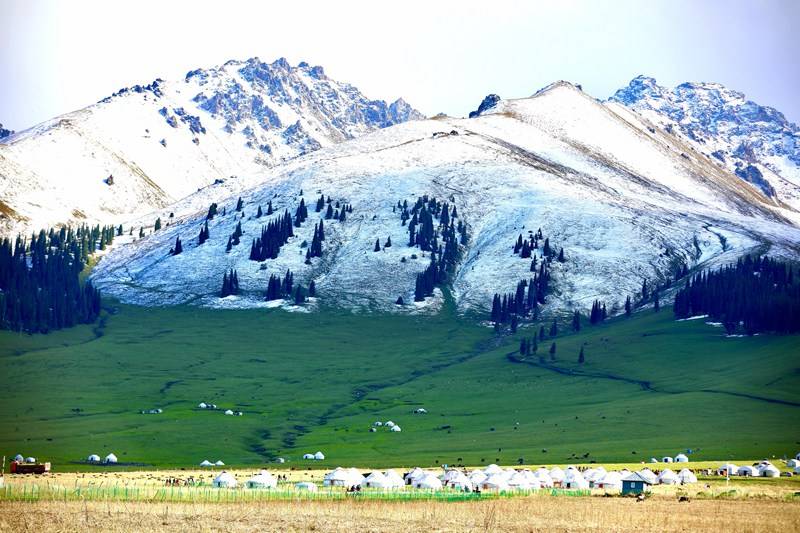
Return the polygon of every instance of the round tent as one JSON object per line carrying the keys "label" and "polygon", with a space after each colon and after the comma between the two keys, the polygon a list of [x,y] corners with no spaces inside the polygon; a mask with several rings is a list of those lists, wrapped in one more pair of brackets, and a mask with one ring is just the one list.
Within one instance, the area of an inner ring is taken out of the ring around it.
{"label": "round tent", "polygon": [[225,411],[224,414],[227,415],[231,416],[235,414],[234,413],[232,410],[229,409]]}
{"label": "round tent", "polygon": [[265,470],[261,470],[259,473],[251,477],[246,483],[248,488],[273,488],[277,487],[277,480],[270,473]]}
{"label": "round tent", "polygon": [[390,428],[395,426],[396,425],[392,420],[388,421],[384,424],[385,426]]}
{"label": "round tent", "polygon": [[92,454],[88,456],[87,461],[91,463],[99,463],[101,460],[100,456],[96,454]]}
{"label": "round tent", "polygon": [[666,468],[659,473],[657,479],[660,484],[669,485],[679,484],[679,479],[677,475],[670,469]]}
{"label": "round tent", "polygon": [[313,458],[316,460],[323,460],[325,459],[325,455],[320,451],[318,451],[314,454]]}
{"label": "round tent", "polygon": [[689,462],[688,456],[684,454],[678,454],[674,459],[675,462],[684,463]]}
{"label": "round tent", "polygon": [[697,479],[696,475],[689,470],[685,468],[677,473],[678,478],[682,484],[687,484],[696,483]]}
{"label": "round tent", "polygon": [[379,427],[383,426],[383,422],[379,421],[375,421],[372,426]]}
{"label": "round tent", "polygon": [[295,489],[301,491],[317,492],[318,488],[317,485],[311,482],[299,482],[295,484]]}
{"label": "round tent", "polygon": [[549,472],[549,474],[554,483],[560,483],[564,481],[565,476],[564,472],[561,468],[557,467],[553,467]]}
{"label": "round tent", "polygon": [[403,478],[395,471],[390,469],[385,472],[384,474],[387,480],[394,488],[401,487],[405,485]]}
{"label": "round tent", "polygon": [[725,476],[731,476],[736,475],[738,470],[738,466],[731,463],[727,463],[720,466],[717,470],[718,475]]}
{"label": "round tent", "polygon": [[659,463],[658,459],[654,457],[651,457],[650,459],[650,463]]}
{"label": "round tent", "polygon": [[749,466],[745,465],[746,466],[739,467],[736,472],[736,475],[744,477],[759,477],[759,469],[753,466]]}
{"label": "round tent", "polygon": [[36,458],[32,457],[27,457],[25,460],[26,463],[36,463]]}
{"label": "round tent", "polygon": [[198,408],[202,409],[206,409],[208,407],[206,403],[202,402],[198,405]]}
{"label": "round tent", "polygon": [[225,464],[222,460],[218,460],[213,464],[216,466],[225,466]]}
{"label": "round tent", "polygon": [[484,490],[502,491],[509,490],[509,486],[505,477],[501,474],[494,474],[489,476],[484,480],[480,483],[480,487]]}
{"label": "round tent", "polygon": [[662,458],[662,462],[667,463],[671,463],[673,462],[673,458],[668,456],[666,456]]}
{"label": "round tent", "polygon": [[313,460],[314,458],[314,454],[308,453],[307,453],[303,455],[303,459],[306,460]]}
{"label": "round tent", "polygon": [[365,486],[371,488],[378,488],[380,489],[391,488],[389,481],[384,474],[378,471],[376,471],[371,473],[365,478],[364,483]]}
{"label": "round tent", "polygon": [[215,477],[212,483],[213,486],[219,488],[233,488],[237,486],[237,481],[234,476],[226,471],[222,471],[217,477]]}
{"label": "round tent", "polygon": [[575,470],[568,470],[565,476],[565,478],[561,486],[568,489],[586,489],[590,488],[590,484],[583,476],[579,471]]}
{"label": "round tent", "polygon": [[208,467],[213,466],[213,463],[206,459],[207,460],[203,460],[200,464],[201,467]]}
{"label": "round tent", "polygon": [[24,462],[24,456],[20,454],[18,454],[14,457],[14,461],[20,463]]}
{"label": "round tent", "polygon": [[496,474],[501,474],[503,473],[503,469],[497,465],[495,464],[491,464],[484,468],[484,473],[488,476],[490,476]]}
{"label": "round tent", "polygon": [[276,459],[276,463],[281,464],[285,463],[285,459],[283,457],[279,457]]}
{"label": "round tent", "polygon": [[468,478],[471,483],[475,486],[479,486],[483,481],[487,479],[488,476],[482,471],[476,470],[470,474]]}
{"label": "round tent", "polygon": [[780,477],[780,472],[775,466],[771,464],[767,464],[761,468],[759,472],[761,477],[766,477],[775,478]]}
{"label": "round tent", "polygon": [[114,453],[110,453],[103,459],[103,463],[110,464],[117,463],[118,461],[117,457]]}
{"label": "round tent", "polygon": [[435,475],[431,474],[427,474],[423,476],[414,480],[413,484],[414,488],[428,490],[437,490],[442,489],[442,483]]}
{"label": "round tent", "polygon": [[605,473],[602,477],[595,481],[595,486],[607,490],[620,490],[622,486],[622,475],[618,472],[613,471]]}
{"label": "round tent", "polygon": [[799,461],[796,459],[791,459],[787,461],[787,467],[792,469],[798,467],[796,466],[800,466],[800,461]]}
{"label": "round tent", "polygon": [[390,428],[391,433],[392,432],[401,432],[402,430],[400,427],[400,426],[395,425]]}
{"label": "round tent", "polygon": [[425,471],[418,467],[414,467],[413,469],[406,474],[405,478],[408,484],[413,484],[414,481],[423,477],[427,474]]}
{"label": "round tent", "polygon": [[649,484],[654,485],[657,483],[657,476],[649,469],[646,468],[638,472],[641,477],[646,480]]}

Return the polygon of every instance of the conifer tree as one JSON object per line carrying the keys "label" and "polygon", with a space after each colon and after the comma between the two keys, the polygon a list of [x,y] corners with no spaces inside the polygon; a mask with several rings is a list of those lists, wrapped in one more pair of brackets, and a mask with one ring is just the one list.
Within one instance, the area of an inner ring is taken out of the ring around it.
{"label": "conifer tree", "polygon": [[404,302],[404,300],[402,296],[399,296],[396,301],[395,304],[401,306],[405,305]]}
{"label": "conifer tree", "polygon": [[392,236],[388,236],[386,241],[384,245],[384,248],[387,248],[392,246],[391,237]]}
{"label": "conifer tree", "polygon": [[549,350],[549,353],[551,361],[555,361],[556,357],[556,342],[553,342]]}
{"label": "conifer tree", "polygon": [[259,205],[257,209],[256,218],[261,218],[263,215],[262,209],[260,205]]}
{"label": "conifer tree", "polygon": [[574,332],[579,332],[581,328],[580,319],[580,315],[579,313],[576,309],[573,314],[572,321],[572,327]]}
{"label": "conifer tree", "polygon": [[376,239],[374,247],[373,252],[377,252],[381,251],[381,248],[379,239]]}
{"label": "conifer tree", "polygon": [[657,312],[660,310],[659,292],[660,291],[656,290],[653,295],[654,305],[654,311]]}
{"label": "conifer tree", "polygon": [[581,346],[578,359],[578,364],[583,364],[585,361],[584,351],[584,347],[582,346]]}
{"label": "conifer tree", "polygon": [[230,252],[232,248],[232,236],[229,236],[226,246],[226,252]]}
{"label": "conifer tree", "polygon": [[160,217],[158,217],[155,222],[154,227],[154,231],[159,231],[162,227],[162,223]]}
{"label": "conifer tree", "polygon": [[237,201],[236,208],[234,209],[238,212],[242,210],[243,206],[243,201],[241,197],[239,197]]}
{"label": "conifer tree", "polygon": [[316,297],[316,290],[315,281],[311,280],[309,284],[308,291],[308,296],[311,297]]}
{"label": "conifer tree", "polygon": [[627,317],[630,317],[632,313],[632,305],[630,296],[627,296],[625,304],[625,313]]}
{"label": "conifer tree", "polygon": [[555,321],[554,319],[550,328],[549,335],[551,337],[556,337],[558,333],[558,328],[556,319]]}
{"label": "conifer tree", "polygon": [[211,220],[216,216],[217,212],[217,205],[216,203],[212,203],[209,208],[206,218],[207,220]]}
{"label": "conifer tree", "polygon": [[173,255],[177,255],[181,253],[182,253],[182,244],[180,238],[181,237],[177,237],[173,252]]}
{"label": "conifer tree", "polygon": [[557,260],[559,261],[557,262],[564,263],[565,261],[564,251],[563,247],[561,247],[559,252]]}
{"label": "conifer tree", "polygon": [[268,202],[267,213],[266,213],[268,216],[273,214],[274,211],[273,208],[271,200]]}

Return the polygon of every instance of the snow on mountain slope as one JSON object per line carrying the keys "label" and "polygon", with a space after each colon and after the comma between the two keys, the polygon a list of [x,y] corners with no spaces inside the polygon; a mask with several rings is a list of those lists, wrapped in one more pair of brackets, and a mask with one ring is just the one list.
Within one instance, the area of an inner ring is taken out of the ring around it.
{"label": "snow on mountain slope", "polygon": [[755,185],[778,203],[784,203],[796,210],[800,210],[800,128],[787,120],[779,111],[750,101],[741,93],[728,89],[718,83],[684,83],[672,89],[662,87],[652,78],[640,76],[633,79],[628,86],[617,91],[610,100],[627,106],[649,119],[661,129],[667,129],[669,133],[680,136],[697,151],[733,172],[741,178]]}
{"label": "snow on mountain slope", "polygon": [[284,58],[268,64],[255,58],[244,61],[230,61],[219,67],[190,71],[182,81],[157,80],[148,85],[126,88],[92,106],[70,113],[0,141],[0,231],[7,233],[36,229],[60,223],[88,221],[95,223],[119,222],[165,206],[221,179],[238,181],[241,189],[260,169],[386,126],[424,117],[401,99],[393,103],[368,99],[353,86],[329,79],[321,68],[302,63],[292,68]]}
{"label": "snow on mountain slope", "polygon": [[[459,219],[467,224],[470,237],[451,283],[452,294],[461,311],[485,309],[495,292],[512,292],[518,280],[530,278],[530,261],[512,253],[517,236],[541,229],[556,249],[564,247],[566,262],[552,264],[553,290],[544,312],[586,309],[596,297],[618,309],[627,295],[637,293],[644,279],[653,283],[667,279],[682,262],[691,266],[720,264],[752,250],[791,258],[800,256],[800,229],[758,189],[690,149],[682,140],[664,133],[623,106],[598,102],[571,85],[559,82],[526,99],[500,101],[473,119],[439,118],[396,125],[298,158],[263,172],[263,182],[242,193],[244,217],[234,211],[238,193],[219,204],[227,210],[209,223],[211,238],[200,246],[196,240],[210,202],[222,195],[211,187],[170,207],[177,215],[170,227],[113,250],[98,265],[92,277],[102,290],[125,301],[153,305],[188,302],[202,305],[236,307],[275,305],[263,301],[268,277],[291,269],[300,284],[316,283],[320,303],[350,308],[412,311],[439,304],[440,297],[412,306],[415,277],[430,263],[426,253],[408,246],[408,232],[394,206],[426,194],[457,206]],[[301,189],[311,215],[273,261],[249,261],[251,239],[259,235],[265,219],[254,218],[257,208],[271,201],[278,214],[297,208]],[[321,214],[313,211],[320,193],[353,206],[344,223],[326,219],[322,257],[305,262],[306,249]],[[237,270],[243,294],[218,299],[223,273],[233,267]],[[239,245],[226,252],[227,239],[240,221],[244,234]],[[185,251],[176,257],[167,253],[179,235]],[[393,246],[373,252],[376,239],[382,244],[390,236]],[[393,304],[400,295],[408,304],[402,308]]]}

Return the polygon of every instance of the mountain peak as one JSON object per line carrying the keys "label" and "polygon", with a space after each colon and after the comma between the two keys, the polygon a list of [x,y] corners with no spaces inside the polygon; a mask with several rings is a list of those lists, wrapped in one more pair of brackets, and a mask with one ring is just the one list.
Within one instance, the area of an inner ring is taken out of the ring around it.
{"label": "mountain peak", "polygon": [[469,118],[474,118],[481,115],[481,114],[490,109],[494,108],[501,99],[497,94],[488,94],[482,101],[479,106],[477,110],[469,113]]}

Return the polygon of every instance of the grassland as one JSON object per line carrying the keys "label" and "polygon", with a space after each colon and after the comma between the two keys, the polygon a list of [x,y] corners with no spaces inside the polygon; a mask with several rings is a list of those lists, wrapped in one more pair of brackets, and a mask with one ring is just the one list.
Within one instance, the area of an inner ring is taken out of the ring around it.
{"label": "grassland", "polygon": [[[472,320],[462,320],[446,309],[439,315],[419,317],[353,314],[333,310],[312,314],[260,310],[240,311],[206,310],[192,307],[142,308],[109,303],[101,324],[36,336],[0,333],[0,449],[5,456],[21,453],[52,461],[57,471],[103,469],[80,462],[91,453],[115,453],[123,464],[116,469],[186,467],[221,458],[228,465],[257,465],[285,456],[288,468],[307,468],[301,454],[323,450],[328,458],[312,466],[356,465],[366,467],[454,464],[551,464],[573,462],[637,462],[693,449],[692,460],[735,460],[792,455],[800,449],[797,421],[800,410],[799,337],[728,338],[702,320],[675,322],[669,311],[643,313],[557,338],[556,361],[514,357],[521,336],[533,334],[524,328],[515,336],[498,337]],[[373,421],[392,419],[402,427],[402,433],[368,432]],[[242,418],[195,408],[201,400],[244,412]],[[579,346],[585,346],[586,364],[576,365]],[[160,415],[141,415],[140,409],[163,408]],[[412,415],[415,407],[426,407],[428,415]]]}

